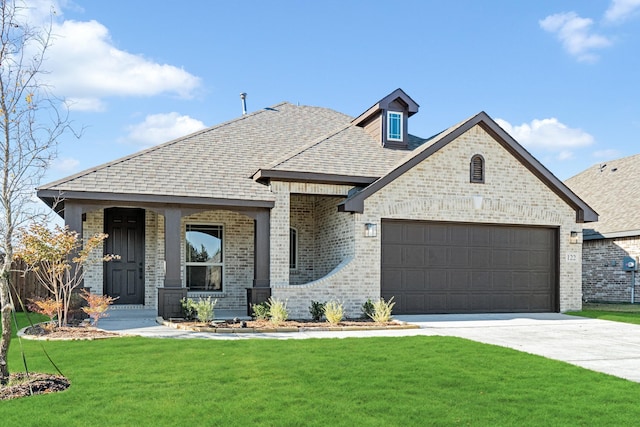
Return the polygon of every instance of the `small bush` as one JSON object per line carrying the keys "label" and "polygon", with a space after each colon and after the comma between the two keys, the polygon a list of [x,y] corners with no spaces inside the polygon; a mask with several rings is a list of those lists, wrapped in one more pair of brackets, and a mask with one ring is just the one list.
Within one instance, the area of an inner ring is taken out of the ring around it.
{"label": "small bush", "polygon": [[332,325],[337,325],[343,318],[344,314],[344,310],[343,306],[340,302],[336,301],[330,301],[325,304],[324,311],[325,316],[328,322]]}
{"label": "small bush", "polygon": [[392,309],[395,304],[393,301],[393,297],[391,297],[388,302],[381,298],[377,301],[373,303],[373,314],[369,316],[377,323],[384,323],[388,322],[391,318]]}
{"label": "small bush", "polygon": [[363,314],[362,317],[365,318],[371,318],[374,312],[374,308],[373,303],[371,299],[367,299],[367,300],[362,306],[361,310]]}
{"label": "small bush", "polygon": [[218,299],[212,300],[210,296],[207,299],[199,298],[198,302],[194,303],[194,308],[196,312],[196,318],[201,322],[211,322],[215,317],[214,309]]}
{"label": "small bush", "polygon": [[312,317],[312,320],[316,321],[320,321],[321,320],[323,315],[324,315],[325,303],[318,302],[316,301],[312,301],[310,307],[309,306],[309,311]]}
{"label": "small bush", "polygon": [[100,319],[108,316],[107,311],[110,306],[118,297],[114,298],[107,295],[100,295],[94,294],[84,289],[83,289],[80,296],[87,302],[87,306],[81,308],[92,320],[93,326],[97,326],[98,322]]}
{"label": "small bush", "polygon": [[258,320],[268,320],[269,316],[270,308],[267,302],[263,302],[259,304],[253,304],[252,307],[254,317]]}
{"label": "small bush", "polygon": [[288,316],[288,313],[286,305],[286,301],[279,300],[274,298],[269,298],[268,304],[269,308],[269,314],[271,322],[275,324],[278,324],[287,320]]}
{"label": "small bush", "polygon": [[183,318],[188,321],[192,321],[196,319],[197,312],[195,306],[195,302],[190,298],[182,298],[180,301],[182,310]]}
{"label": "small bush", "polygon": [[62,307],[62,303],[52,298],[38,298],[34,299],[29,300],[28,308],[30,311],[45,315],[50,318],[50,323],[44,327],[52,329],[55,325],[53,322],[54,318],[58,313],[60,308]]}

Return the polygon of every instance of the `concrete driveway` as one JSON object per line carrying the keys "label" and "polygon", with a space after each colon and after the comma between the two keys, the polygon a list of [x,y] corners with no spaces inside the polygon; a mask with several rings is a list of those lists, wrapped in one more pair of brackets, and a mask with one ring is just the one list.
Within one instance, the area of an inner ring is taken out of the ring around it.
{"label": "concrete driveway", "polygon": [[634,381],[640,383],[640,325],[584,318],[555,313],[541,314],[501,314],[396,316],[397,319],[420,325],[422,331],[430,335],[454,336],[489,344],[497,345],[570,363],[581,367]]}
{"label": "concrete driveway", "polygon": [[[125,334],[161,338],[241,340],[252,339],[289,339],[397,336],[435,335],[460,337],[484,343],[497,345],[570,363],[581,367],[634,381],[640,383],[640,325],[636,325],[570,316],[557,313],[525,314],[432,315],[410,315],[394,316],[398,320],[418,325],[421,329],[357,331],[314,331],[287,333],[220,334],[179,330],[160,325],[156,321],[156,310],[110,310],[111,316],[100,321],[100,328]],[[220,318],[226,318],[218,313]]]}

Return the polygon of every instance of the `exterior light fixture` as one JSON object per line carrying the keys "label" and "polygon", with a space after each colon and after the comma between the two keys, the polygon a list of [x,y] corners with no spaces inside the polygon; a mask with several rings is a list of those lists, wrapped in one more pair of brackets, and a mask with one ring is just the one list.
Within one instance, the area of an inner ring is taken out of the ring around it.
{"label": "exterior light fixture", "polygon": [[569,243],[571,244],[575,244],[579,243],[579,236],[577,231],[572,231],[570,232],[570,236]]}
{"label": "exterior light fixture", "polygon": [[367,237],[376,237],[377,235],[377,224],[371,223],[365,223],[365,227],[364,236]]}

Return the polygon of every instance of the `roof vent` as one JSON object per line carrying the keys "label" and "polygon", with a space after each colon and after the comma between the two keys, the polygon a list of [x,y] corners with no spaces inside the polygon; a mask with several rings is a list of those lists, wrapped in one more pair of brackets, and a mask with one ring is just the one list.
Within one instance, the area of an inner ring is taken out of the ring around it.
{"label": "roof vent", "polygon": [[247,114],[246,103],[246,98],[247,94],[243,92],[243,93],[240,94],[240,96],[242,104],[242,114],[245,115]]}

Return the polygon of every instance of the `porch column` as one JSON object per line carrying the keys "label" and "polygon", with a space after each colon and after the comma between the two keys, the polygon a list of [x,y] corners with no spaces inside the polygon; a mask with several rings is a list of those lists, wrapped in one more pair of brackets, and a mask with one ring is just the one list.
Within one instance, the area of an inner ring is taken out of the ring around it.
{"label": "porch column", "polygon": [[180,301],[187,296],[187,289],[182,287],[182,282],[180,272],[181,262],[180,257],[181,217],[182,211],[177,208],[169,208],[163,211],[164,221],[165,271],[164,287],[158,289],[158,315],[164,318],[179,317],[183,316]]}
{"label": "porch column", "polygon": [[83,235],[82,218],[82,207],[80,204],[69,202],[71,201],[65,201],[64,212],[64,218],[65,224],[69,229],[70,231],[74,231],[78,233],[81,240]]}
{"label": "porch column", "polygon": [[180,259],[181,214],[180,209],[166,209],[164,213],[164,225],[165,237],[164,241],[165,247],[165,272],[164,287],[182,287],[180,271],[181,264]]}
{"label": "porch column", "polygon": [[254,247],[254,276],[253,287],[264,287],[268,288],[270,284],[270,215],[268,209],[257,213],[255,217],[255,225],[254,234],[255,238]]}
{"label": "porch column", "polygon": [[[77,203],[76,204],[68,200],[64,204],[64,209],[63,213],[65,224],[71,232],[77,232],[81,247],[83,246],[83,222],[82,218],[83,210],[83,206]],[[71,273],[74,277],[78,267],[77,264],[71,261],[77,256],[80,249],[74,252],[69,255],[69,261],[71,265]],[[84,278],[80,285],[79,289],[84,288]]]}

